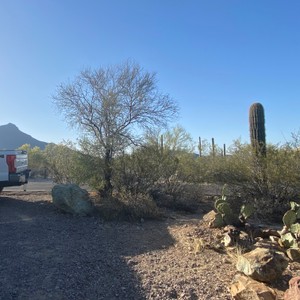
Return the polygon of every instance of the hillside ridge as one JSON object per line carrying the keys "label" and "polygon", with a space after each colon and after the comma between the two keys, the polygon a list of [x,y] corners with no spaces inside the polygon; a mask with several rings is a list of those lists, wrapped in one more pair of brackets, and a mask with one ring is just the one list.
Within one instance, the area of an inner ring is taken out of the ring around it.
{"label": "hillside ridge", "polygon": [[32,148],[36,146],[43,150],[44,150],[47,144],[46,142],[42,141],[36,139],[30,135],[21,131],[16,125],[12,123],[9,123],[4,125],[0,125],[0,149],[16,149],[25,144],[29,144]]}

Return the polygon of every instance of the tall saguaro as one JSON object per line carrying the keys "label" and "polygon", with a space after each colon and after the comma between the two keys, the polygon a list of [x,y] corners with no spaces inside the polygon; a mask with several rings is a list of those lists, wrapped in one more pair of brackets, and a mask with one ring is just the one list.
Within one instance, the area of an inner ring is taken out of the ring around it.
{"label": "tall saguaro", "polygon": [[249,112],[250,137],[252,146],[255,150],[256,154],[262,156],[266,156],[266,143],[265,122],[265,118],[263,105],[259,103],[255,103],[251,105]]}

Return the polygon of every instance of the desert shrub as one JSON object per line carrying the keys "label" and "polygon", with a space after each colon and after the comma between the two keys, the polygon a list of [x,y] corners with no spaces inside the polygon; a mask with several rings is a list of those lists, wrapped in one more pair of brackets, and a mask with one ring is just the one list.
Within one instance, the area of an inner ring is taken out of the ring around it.
{"label": "desert shrub", "polygon": [[160,149],[154,145],[144,147],[140,147],[130,154],[125,154],[117,159],[114,163],[113,183],[115,188],[117,191],[126,190],[132,193],[146,193],[152,187],[155,182],[161,178],[167,178],[174,174],[178,164],[178,160],[175,155],[168,151],[162,153]]}
{"label": "desert shrub", "polygon": [[178,163],[177,168],[177,178],[183,182],[196,183],[203,181],[203,173],[199,171],[199,160],[194,153],[182,152],[177,154]]}
{"label": "desert shrub", "polygon": [[161,218],[162,214],[150,195],[146,194],[138,193],[131,193],[127,191],[117,192],[113,197],[99,198],[99,194],[94,197],[95,206],[100,216],[105,220],[118,220],[135,221],[139,221],[142,219],[156,219]]}
{"label": "desert shrub", "polygon": [[160,180],[155,183],[150,192],[154,200],[160,208],[161,207],[189,212],[195,212],[198,208],[203,196],[201,185],[197,184],[190,183],[179,181],[176,173],[165,180]]}
{"label": "desert shrub", "polygon": [[80,184],[85,183],[86,179],[84,175],[84,170],[87,170],[85,166],[82,164],[80,162],[81,153],[77,150],[72,142],[63,142],[59,144],[48,144],[43,152],[45,160],[45,165],[48,173],[51,178],[57,183],[71,183]]}
{"label": "desert shrub", "polygon": [[45,152],[36,146],[32,148],[29,144],[24,144],[18,149],[22,150],[26,150],[28,154],[28,166],[30,170],[31,168],[30,177],[33,178],[47,178],[48,176],[48,172],[46,166],[46,159],[43,152]]}
{"label": "desert shrub", "polygon": [[253,203],[256,208],[257,214],[265,218],[280,216],[288,208],[289,201],[299,199],[300,195],[300,151],[290,143],[283,146],[273,145],[267,145],[267,157],[257,157],[249,144],[243,144],[239,141],[236,141],[229,149],[229,155],[225,156],[211,155],[197,158],[196,162],[199,174],[195,176],[201,182],[219,184],[227,183],[230,188],[230,202],[238,208],[243,203]]}
{"label": "desert shrub", "polygon": [[123,220],[125,217],[126,208],[125,204],[121,202],[118,198],[112,196],[110,197],[100,198],[99,194],[95,194],[93,198],[94,205],[97,211],[99,216],[103,219],[107,221],[118,220]]}
{"label": "desert shrub", "polygon": [[299,199],[300,185],[299,177],[300,165],[300,156],[297,151],[285,147],[281,147],[274,145],[268,145],[267,150],[267,156],[264,158],[256,156],[249,145],[239,146],[230,158],[228,169],[227,181],[231,186],[233,192],[245,200],[243,201],[254,202],[258,215],[267,218],[275,218],[282,215],[291,200]]}
{"label": "desert shrub", "polygon": [[127,216],[132,220],[138,220],[142,218],[145,219],[155,219],[161,216],[159,209],[153,199],[149,194],[141,193],[129,193],[125,191],[123,192],[118,194],[118,197],[121,202],[125,204],[126,208]]}

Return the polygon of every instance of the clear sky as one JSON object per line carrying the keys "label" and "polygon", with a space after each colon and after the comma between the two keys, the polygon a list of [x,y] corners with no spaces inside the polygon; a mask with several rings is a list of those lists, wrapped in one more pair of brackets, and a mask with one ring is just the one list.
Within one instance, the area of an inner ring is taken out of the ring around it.
{"label": "clear sky", "polygon": [[0,125],[14,123],[21,130],[42,141],[58,143],[64,139],[76,139],[76,133],[71,130],[54,108],[51,97],[59,84],[73,78],[85,67],[95,68],[119,63],[132,58],[147,71],[156,72],[160,89],[169,94],[179,103],[181,117],[177,120],[197,142],[198,137],[209,140],[213,137],[218,145],[229,144],[240,137],[243,142],[249,142],[248,111],[253,102],[261,102],[265,109],[267,141],[276,144],[290,140],[292,132],[299,132],[300,122],[300,0],[294,0],[89,0],[0,0]]}

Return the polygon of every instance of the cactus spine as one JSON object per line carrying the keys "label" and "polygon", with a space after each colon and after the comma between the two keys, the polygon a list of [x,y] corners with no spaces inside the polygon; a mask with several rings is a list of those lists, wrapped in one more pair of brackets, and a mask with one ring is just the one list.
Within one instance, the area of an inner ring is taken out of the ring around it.
{"label": "cactus spine", "polygon": [[250,137],[252,146],[255,150],[256,155],[266,156],[266,143],[265,122],[264,109],[261,103],[255,103],[251,105],[249,112]]}

